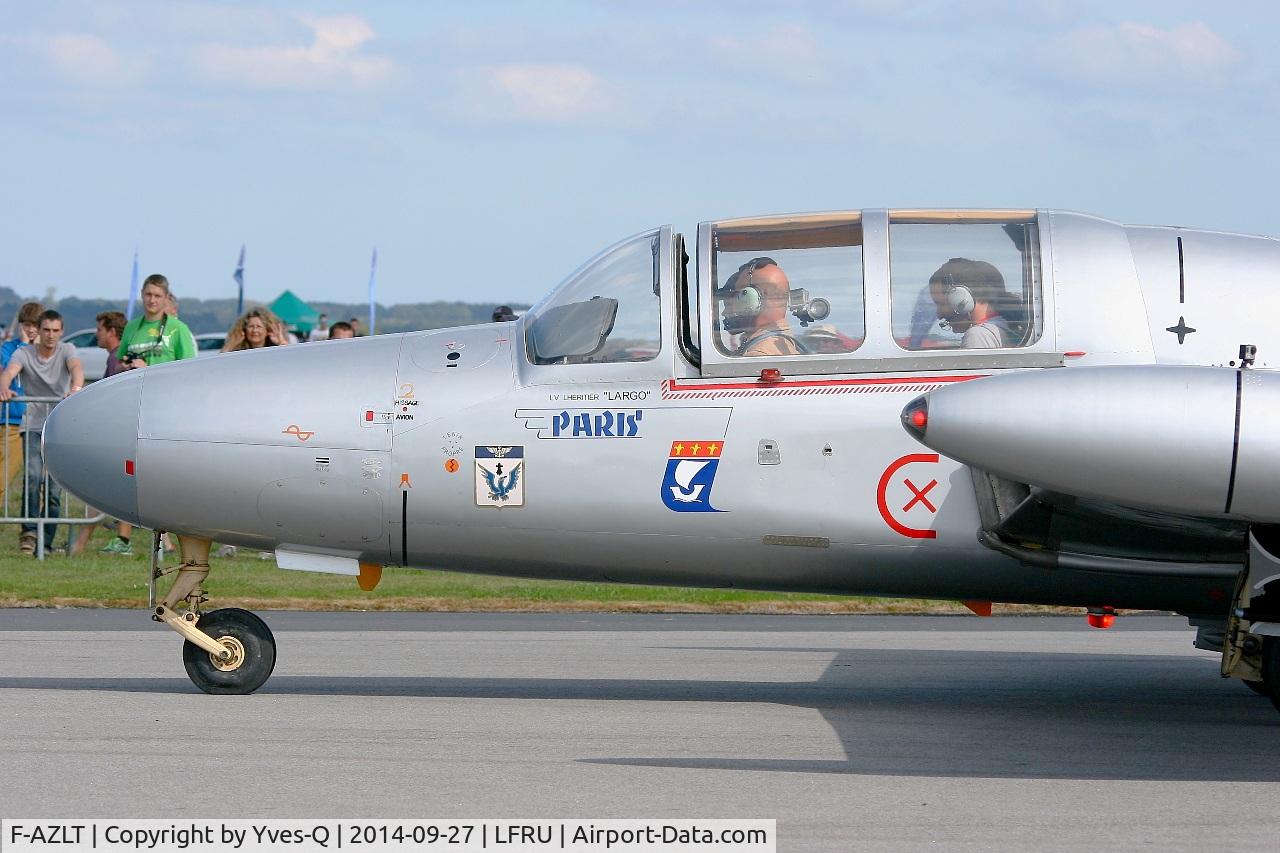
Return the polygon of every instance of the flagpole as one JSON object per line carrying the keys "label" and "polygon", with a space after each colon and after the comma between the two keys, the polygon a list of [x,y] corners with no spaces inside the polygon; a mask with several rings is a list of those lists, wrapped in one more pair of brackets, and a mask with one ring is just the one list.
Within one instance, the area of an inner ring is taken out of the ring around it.
{"label": "flagpole", "polygon": [[370,275],[368,288],[369,304],[369,335],[375,334],[376,312],[376,280],[377,258],[377,250],[375,246],[372,256]]}
{"label": "flagpole", "polygon": [[236,312],[237,318],[243,314],[244,294],[244,276],[245,254],[245,244],[242,244],[236,268],[233,274],[233,279],[237,282],[238,288],[238,296]]}
{"label": "flagpole", "polygon": [[138,295],[139,265],[139,257],[137,248],[135,247],[132,266],[131,282],[127,306],[126,320],[131,320],[133,315]]}

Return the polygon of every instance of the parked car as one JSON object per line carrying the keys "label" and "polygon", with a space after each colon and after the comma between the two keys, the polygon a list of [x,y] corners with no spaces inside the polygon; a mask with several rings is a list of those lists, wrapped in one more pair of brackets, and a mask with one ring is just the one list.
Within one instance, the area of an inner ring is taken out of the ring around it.
{"label": "parked car", "polygon": [[225,343],[227,333],[219,332],[213,333],[203,333],[194,336],[197,347],[197,357],[203,357],[216,354],[220,352]]}
{"label": "parked car", "polygon": [[83,368],[85,383],[91,383],[104,377],[108,352],[98,345],[96,327],[77,331],[64,336],[63,340],[75,346]]}

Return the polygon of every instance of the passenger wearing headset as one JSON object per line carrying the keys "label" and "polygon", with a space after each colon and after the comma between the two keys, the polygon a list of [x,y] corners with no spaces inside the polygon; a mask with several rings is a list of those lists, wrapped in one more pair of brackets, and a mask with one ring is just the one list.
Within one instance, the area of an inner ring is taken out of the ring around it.
{"label": "passenger wearing headset", "polygon": [[930,295],[937,308],[937,316],[943,327],[962,333],[961,347],[979,349],[1008,347],[1012,345],[1013,336],[1008,322],[999,309],[1010,300],[999,270],[990,263],[962,258],[952,258],[942,265],[931,277],[929,283]]}
{"label": "passenger wearing headset", "polygon": [[782,356],[803,354],[808,351],[793,337],[787,316],[790,288],[789,279],[772,258],[760,257],[743,264],[716,294],[723,304],[721,324],[724,331],[742,335],[733,356]]}

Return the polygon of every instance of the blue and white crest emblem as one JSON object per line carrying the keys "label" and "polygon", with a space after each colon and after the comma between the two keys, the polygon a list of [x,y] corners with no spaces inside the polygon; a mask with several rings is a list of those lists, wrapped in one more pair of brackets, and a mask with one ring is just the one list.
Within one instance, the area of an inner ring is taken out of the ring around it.
{"label": "blue and white crest emblem", "polygon": [[661,487],[660,496],[665,506],[675,512],[721,512],[710,503],[711,492],[720,461],[723,442],[713,441],[676,441],[672,443]]}
{"label": "blue and white crest emblem", "polygon": [[476,505],[483,507],[518,507],[523,505],[524,471],[523,446],[475,446],[475,469]]}

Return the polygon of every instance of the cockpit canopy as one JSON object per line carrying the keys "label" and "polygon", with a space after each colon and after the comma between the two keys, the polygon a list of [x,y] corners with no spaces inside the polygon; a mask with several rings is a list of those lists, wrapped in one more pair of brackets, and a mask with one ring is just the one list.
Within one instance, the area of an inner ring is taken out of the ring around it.
{"label": "cockpit canopy", "polygon": [[910,355],[936,360],[948,351],[967,351],[970,362],[980,351],[1021,351],[1038,350],[1046,317],[1040,262],[1040,216],[1034,211],[896,211],[872,210],[723,220],[699,226],[695,285],[681,235],[663,227],[623,240],[588,261],[524,318],[525,349],[531,365],[612,364],[611,376],[642,375],[621,365],[652,361],[661,355],[665,326],[690,365],[708,376],[752,375],[775,360],[789,373],[830,373],[854,369],[892,369],[885,361]]}
{"label": "cockpit canopy", "polygon": [[530,360],[535,364],[613,363],[647,361],[656,357],[661,348],[661,326],[658,254],[659,232],[655,230],[624,240],[587,262],[546,299],[526,314],[526,346]]}

